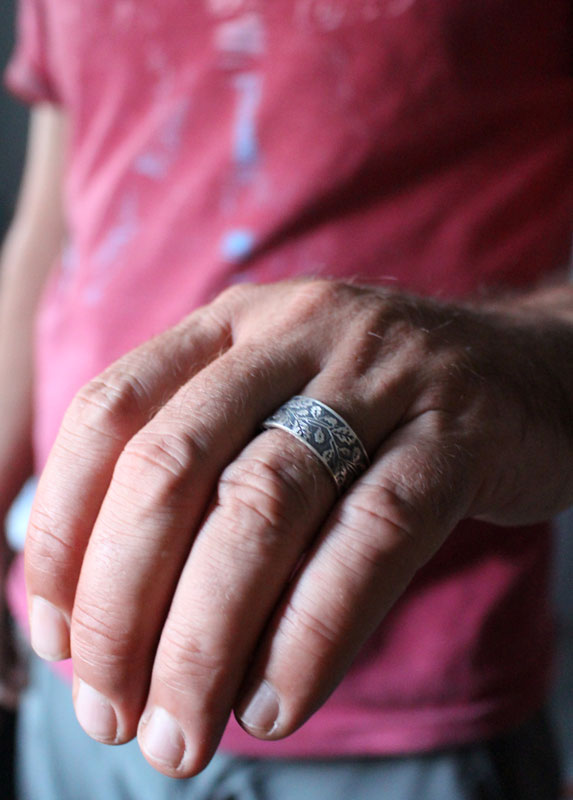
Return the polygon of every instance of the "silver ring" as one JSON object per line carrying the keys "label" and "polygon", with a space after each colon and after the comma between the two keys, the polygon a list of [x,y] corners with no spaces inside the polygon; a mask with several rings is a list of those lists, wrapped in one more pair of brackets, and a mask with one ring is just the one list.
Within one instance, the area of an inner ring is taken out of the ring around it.
{"label": "silver ring", "polygon": [[334,480],[339,493],[345,491],[349,486],[369,465],[369,459],[366,450],[357,435],[341,416],[322,402],[307,396],[298,395],[290,399],[264,421],[263,428],[277,428],[287,431],[306,445],[323,463]]}

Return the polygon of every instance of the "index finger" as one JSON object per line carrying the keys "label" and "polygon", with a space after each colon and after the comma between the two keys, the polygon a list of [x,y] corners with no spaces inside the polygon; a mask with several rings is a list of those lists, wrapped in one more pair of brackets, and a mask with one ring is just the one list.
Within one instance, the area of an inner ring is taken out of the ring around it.
{"label": "index finger", "polygon": [[70,656],[69,627],[76,586],[88,540],[110,482],[115,464],[127,441],[154,416],[155,411],[181,386],[229,345],[231,337],[230,323],[224,312],[224,306],[207,306],[196,312],[179,325],[129,353],[80,390],[68,410],[40,481],[33,506],[25,547],[26,571],[32,646],[38,655],[48,660],[59,660]]}

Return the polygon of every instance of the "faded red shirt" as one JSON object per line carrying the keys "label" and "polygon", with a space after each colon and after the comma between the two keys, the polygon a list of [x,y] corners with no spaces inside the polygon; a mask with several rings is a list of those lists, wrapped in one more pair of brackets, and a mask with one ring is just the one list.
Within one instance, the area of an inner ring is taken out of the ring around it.
{"label": "faded red shirt", "polygon": [[[214,0],[21,0],[19,43],[7,74],[8,85],[31,102],[46,100],[63,105],[71,118],[72,131],[65,190],[70,241],[47,289],[37,324],[36,466],[43,466],[64,411],[76,390],[123,352],[170,325],[235,281],[274,281],[288,276],[320,274],[379,284],[387,281],[423,293],[460,297],[487,287],[525,286],[563,265],[568,258],[573,204],[573,83],[570,67],[572,27],[566,0]],[[550,618],[546,597],[549,539],[545,526],[504,530],[471,521],[462,525],[418,577],[365,648],[347,678],[324,707],[300,731],[284,741],[262,744],[230,724],[223,746],[241,753],[306,756],[411,752],[490,736],[522,720],[542,703],[550,657]]]}

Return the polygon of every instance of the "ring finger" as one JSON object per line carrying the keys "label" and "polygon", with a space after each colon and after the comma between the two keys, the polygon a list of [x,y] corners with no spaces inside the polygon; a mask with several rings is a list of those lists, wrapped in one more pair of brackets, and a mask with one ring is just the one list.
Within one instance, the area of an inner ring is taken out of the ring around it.
{"label": "ring finger", "polygon": [[[181,776],[192,775],[206,765],[217,744],[262,631],[297,564],[336,499],[335,483],[308,448],[284,431],[269,430],[251,442],[221,476],[214,505],[195,540],[178,583],[157,651],[147,706],[141,720],[139,737],[143,751],[152,764],[167,774]],[[327,382],[318,377],[312,382],[313,394],[328,397]],[[367,442],[372,449],[378,442]],[[385,434],[383,424],[378,435]]]}

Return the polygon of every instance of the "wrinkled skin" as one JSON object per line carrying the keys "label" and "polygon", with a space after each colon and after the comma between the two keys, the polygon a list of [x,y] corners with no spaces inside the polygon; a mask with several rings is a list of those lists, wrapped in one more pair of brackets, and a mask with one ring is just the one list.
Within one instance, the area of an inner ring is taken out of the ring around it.
{"label": "wrinkled skin", "polygon": [[[571,394],[559,371],[572,347],[572,325],[502,307],[472,308],[325,281],[309,280],[232,289],[170,330],[122,358],[80,392],[69,409],[39,486],[27,542],[26,566],[29,597],[44,631],[33,636],[34,647],[47,658],[73,657],[75,703],[80,721],[95,738],[117,744],[138,735],[147,760],[167,775],[188,776],[203,768],[212,756],[231,709],[253,735],[272,739],[290,734],[321,705],[345,673],[360,647],[413,577],[463,517],[477,517],[504,525],[536,522],[567,506],[573,500]],[[364,442],[373,463],[339,500],[329,473],[307,448],[283,430],[260,431],[261,422],[290,396],[303,393],[321,400],[342,414]],[[149,716],[154,707],[172,729],[162,738],[173,746],[150,752],[159,727],[150,735]],[[265,691],[252,701],[263,678]]]}

